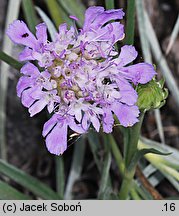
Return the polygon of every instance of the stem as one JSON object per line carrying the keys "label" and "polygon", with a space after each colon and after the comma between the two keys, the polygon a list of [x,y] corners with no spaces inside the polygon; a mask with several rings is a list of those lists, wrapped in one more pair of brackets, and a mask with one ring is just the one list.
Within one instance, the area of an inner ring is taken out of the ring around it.
{"label": "stem", "polygon": [[113,153],[115,159],[120,173],[123,175],[125,166],[124,163],[121,153],[118,147],[116,142],[115,141],[114,137],[110,134],[107,135],[107,136],[109,140],[110,145],[112,153]]}
{"label": "stem", "polygon": [[131,170],[133,171],[131,172],[132,171],[128,172],[127,169],[124,173],[123,179],[121,187],[119,194],[119,199],[122,200],[126,200],[131,189],[132,182],[134,174],[135,174],[135,170]]}
{"label": "stem", "polygon": [[127,3],[127,18],[126,29],[126,33],[125,44],[132,45],[133,45],[134,41],[134,36],[135,20],[135,0],[128,0]]}
{"label": "stem", "polygon": [[126,128],[124,131],[124,146],[125,144],[124,154],[125,170],[124,172],[123,179],[121,187],[119,194],[119,198],[122,199],[127,199],[129,193],[131,189],[131,187],[137,164],[134,165],[132,169],[130,169],[130,165],[134,156],[135,155],[137,151],[137,147],[140,133],[142,123],[144,115],[144,113],[141,113],[139,120],[139,122],[132,127],[130,128]]}
{"label": "stem", "polygon": [[63,200],[64,194],[65,178],[64,171],[64,163],[63,158],[62,156],[58,156],[55,158],[56,168],[56,188],[57,192]]}
{"label": "stem", "polygon": [[125,128],[124,131],[124,159],[126,167],[128,167],[133,157],[137,150],[137,147],[140,134],[141,126],[143,121],[144,113],[141,113],[140,117],[139,118],[139,122],[134,125],[133,127]]}
{"label": "stem", "polygon": [[141,198],[135,189],[136,188],[132,188],[130,193],[132,198],[135,200],[141,200]]}

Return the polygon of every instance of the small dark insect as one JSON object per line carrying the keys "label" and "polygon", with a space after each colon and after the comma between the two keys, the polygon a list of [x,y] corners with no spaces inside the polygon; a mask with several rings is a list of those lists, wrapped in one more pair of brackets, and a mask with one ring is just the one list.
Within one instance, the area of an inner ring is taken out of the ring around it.
{"label": "small dark insect", "polygon": [[103,78],[105,79],[101,82],[106,85],[107,84],[111,84],[111,80],[108,78]]}
{"label": "small dark insect", "polygon": [[26,33],[21,36],[24,38],[25,38],[29,36],[29,35],[30,34]]}

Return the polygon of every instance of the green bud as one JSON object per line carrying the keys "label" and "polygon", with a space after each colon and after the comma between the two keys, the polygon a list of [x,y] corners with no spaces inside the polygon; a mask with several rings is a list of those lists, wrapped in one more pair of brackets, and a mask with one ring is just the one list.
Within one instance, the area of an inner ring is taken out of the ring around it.
{"label": "green bud", "polygon": [[138,85],[136,89],[138,94],[138,98],[137,105],[138,106],[140,110],[146,111],[152,109],[156,109],[162,107],[165,103],[165,101],[168,95],[168,89],[164,88],[165,79],[162,79],[158,82],[154,79],[148,83],[143,85],[141,84]]}

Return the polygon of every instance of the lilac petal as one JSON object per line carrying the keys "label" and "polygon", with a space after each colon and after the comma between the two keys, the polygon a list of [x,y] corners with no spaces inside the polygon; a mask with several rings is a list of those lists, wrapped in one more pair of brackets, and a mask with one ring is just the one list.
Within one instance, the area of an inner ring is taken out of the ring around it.
{"label": "lilac petal", "polygon": [[90,125],[90,123],[89,118],[87,114],[84,114],[82,121],[82,125],[83,129],[87,131]]}
{"label": "lilac petal", "polygon": [[[114,22],[109,24],[112,25],[113,29],[113,31],[109,34],[113,35],[112,34],[114,35],[114,39],[113,44],[114,44],[118,41],[123,39],[124,37],[124,25],[123,25],[118,22]],[[107,27],[109,25],[108,23]]]}
{"label": "lilac petal", "polygon": [[24,106],[29,108],[35,101],[36,100],[31,97],[31,93],[33,90],[31,87],[30,89],[26,89],[28,90],[23,91],[21,99],[22,103]]}
{"label": "lilac petal", "polygon": [[75,117],[78,122],[80,122],[82,118],[82,112],[80,108],[78,109],[76,109],[75,112]]}
{"label": "lilac petal", "polygon": [[120,103],[116,103],[112,105],[112,109],[115,114],[119,120],[120,124],[124,126],[124,127],[128,127],[133,125],[139,121],[138,119],[139,115],[139,110],[137,106],[130,106]]}
{"label": "lilac petal", "polygon": [[32,98],[37,100],[38,98],[38,100],[42,98],[45,94],[46,93],[42,91],[40,87],[38,87],[34,88],[35,89],[31,92],[31,96]]}
{"label": "lilac petal", "polygon": [[33,77],[36,77],[40,75],[40,73],[37,67],[33,64],[29,62],[25,64],[21,69],[21,74],[22,72],[25,76],[26,75]]}
{"label": "lilac petal", "polygon": [[103,118],[103,131],[106,133],[112,133],[113,123],[114,125],[114,120],[111,110],[108,108],[103,108],[104,113]]}
{"label": "lilac petal", "polygon": [[52,113],[54,109],[54,101],[49,101],[48,106],[47,104],[47,109],[49,113]]}
{"label": "lilac petal", "polygon": [[120,102],[124,103],[128,105],[134,105],[137,101],[138,96],[137,93],[132,86],[128,81],[121,77],[119,78],[118,76],[118,79],[116,81],[118,85],[120,91],[121,99],[120,97]]}
{"label": "lilac petal", "polygon": [[47,105],[47,101],[44,99],[43,99],[36,101],[29,109],[30,117],[32,117],[36,114],[43,110],[43,108]]}
{"label": "lilac petal", "polygon": [[18,58],[20,62],[21,61],[34,60],[34,58],[32,56],[32,49],[28,48],[30,47],[25,47],[23,51],[20,53]]}
{"label": "lilac petal", "polygon": [[47,134],[48,134],[57,123],[58,121],[57,116],[59,115],[55,114],[44,124],[44,125],[42,134],[44,138]]}
{"label": "lilac petal", "polygon": [[41,72],[42,77],[46,79],[50,79],[51,75],[46,69],[45,71]]}
{"label": "lilac petal", "polygon": [[74,118],[71,118],[68,122],[69,127],[74,131],[80,134],[81,134],[86,132],[87,131],[83,129],[81,125],[82,124],[79,124],[75,123]]}
{"label": "lilac petal", "polygon": [[96,29],[103,26],[106,23],[110,21],[115,20],[122,19],[124,15],[124,11],[123,13],[122,9],[110,9],[112,10],[108,10],[98,15],[94,21],[91,25],[92,27]]}
{"label": "lilac petal", "polygon": [[128,73],[131,78],[131,80],[134,84],[138,84],[139,83],[144,84],[150,81],[156,73],[153,66],[151,64],[145,63],[140,63],[130,66],[127,67],[123,70]]}
{"label": "lilac petal", "polygon": [[104,12],[104,8],[99,6],[95,7],[97,6],[92,6],[94,7],[90,7],[86,10],[85,15],[85,19],[84,23],[83,28],[84,31],[88,31],[90,27],[90,24],[94,21],[97,16],[103,12]]}
{"label": "lilac petal", "polygon": [[135,60],[138,54],[134,46],[130,45],[126,45],[122,47],[121,46],[121,51],[118,58],[116,60],[115,58],[115,63],[119,64],[118,65],[118,69],[119,68],[126,65],[130,63],[134,60]]}
{"label": "lilac petal", "polygon": [[53,154],[58,155],[63,154],[63,153],[67,148],[67,124],[65,122],[61,125],[62,124],[57,124],[48,135],[46,138],[46,145],[49,152]]}
{"label": "lilac petal", "polygon": [[47,27],[45,23],[41,23],[37,25],[36,28],[36,36],[39,42],[43,44],[45,44],[47,41]]}
{"label": "lilac petal", "polygon": [[96,35],[102,35],[97,39],[104,40],[105,40],[109,42],[109,41],[113,44],[114,44],[119,40],[123,39],[124,35],[124,26],[118,22],[113,22],[108,24],[102,28],[98,30],[98,34]]}
{"label": "lilac petal", "polygon": [[38,52],[32,52],[32,57],[33,55],[34,59],[38,60],[38,63],[40,67],[48,67],[52,65],[53,63],[53,61],[55,57],[48,51],[47,51],[43,53],[42,54]]}
{"label": "lilac petal", "polygon": [[67,30],[67,25],[68,24],[64,23],[60,25],[59,28],[59,33],[62,34],[60,33],[65,33]]}
{"label": "lilac petal", "polygon": [[90,117],[90,120],[93,126],[98,133],[100,128],[100,124],[99,120],[96,115],[94,115]]}
{"label": "lilac petal", "polygon": [[130,90],[122,90],[120,91],[121,97],[120,102],[124,103],[128,105],[134,105],[137,101],[138,96],[136,91],[135,90],[131,88]]}
{"label": "lilac petal", "polygon": [[34,82],[31,78],[24,76],[20,78],[18,82],[16,88],[18,98],[19,97],[20,97],[23,91],[29,87],[32,87]]}
{"label": "lilac petal", "polygon": [[32,48],[35,48],[37,44],[37,41],[35,37],[30,31],[27,26],[24,22],[19,20],[15,20],[12,24],[10,24],[6,32],[9,37],[13,42],[17,44],[21,44]]}

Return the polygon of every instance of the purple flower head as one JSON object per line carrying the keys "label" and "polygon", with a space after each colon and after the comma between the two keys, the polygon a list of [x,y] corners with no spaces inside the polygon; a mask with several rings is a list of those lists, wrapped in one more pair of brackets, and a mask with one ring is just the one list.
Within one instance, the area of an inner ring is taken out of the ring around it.
{"label": "purple flower head", "polygon": [[[125,15],[121,9],[105,11],[103,7],[91,7],[86,10],[84,24],[79,33],[73,25],[69,30],[66,23],[59,26],[59,31],[56,35],[54,41],[49,42],[47,38],[47,28],[44,23],[40,24],[36,27],[36,36],[32,34],[24,22],[17,20],[12,23],[7,30],[7,34],[14,43],[24,45],[24,50],[20,53],[19,58],[21,61],[29,61],[21,68],[22,77],[19,80],[17,86],[17,94],[21,99],[23,105],[29,109],[30,116],[34,116],[45,108],[53,116],[44,124],[43,135],[46,139],[46,145],[48,150],[52,153],[58,155],[62,154],[67,149],[67,134],[69,128],[79,134],[85,133],[92,126],[98,133],[102,125],[104,133],[111,133],[113,129],[114,123],[113,115],[116,115],[121,125],[128,128],[138,122],[139,110],[136,104],[138,96],[134,87],[140,83],[144,84],[150,81],[156,73],[152,65],[143,63],[128,65],[137,58],[137,52],[133,46],[123,46],[119,54],[115,49],[115,43],[124,38],[124,31],[123,26],[119,21]],[[31,60],[37,60],[38,67],[29,62]],[[75,21],[77,17],[71,16]]]}
{"label": "purple flower head", "polygon": [[[82,43],[83,44],[83,48],[86,52],[86,55],[92,57],[90,58],[102,57],[106,57],[110,54],[115,55],[117,54],[113,46],[116,42],[123,39],[124,37],[124,28],[122,24],[120,24],[119,20],[123,18],[124,14],[124,12],[120,9],[114,9],[105,11],[103,7],[91,7],[86,10],[84,23],[79,39]],[[113,21],[115,22],[110,22]]]}

